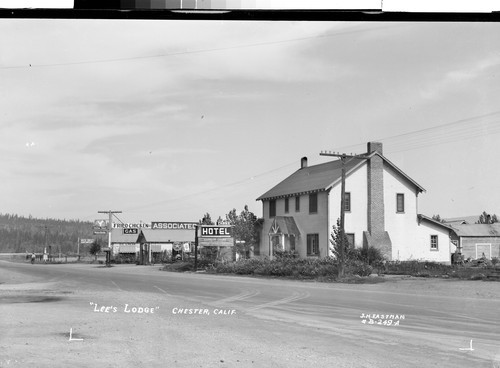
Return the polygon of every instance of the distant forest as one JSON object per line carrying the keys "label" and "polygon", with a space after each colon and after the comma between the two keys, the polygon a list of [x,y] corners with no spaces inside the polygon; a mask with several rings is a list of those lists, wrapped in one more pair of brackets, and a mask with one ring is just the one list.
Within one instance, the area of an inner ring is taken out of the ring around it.
{"label": "distant forest", "polygon": [[[0,252],[5,253],[21,253],[34,251],[38,253],[42,253],[45,247],[51,247],[51,254],[61,252],[65,254],[76,253],[78,245],[78,238],[84,238],[88,239],[96,237],[93,234],[93,223],[74,220],[40,219],[9,214],[0,214]],[[81,246],[80,253],[84,252]]]}

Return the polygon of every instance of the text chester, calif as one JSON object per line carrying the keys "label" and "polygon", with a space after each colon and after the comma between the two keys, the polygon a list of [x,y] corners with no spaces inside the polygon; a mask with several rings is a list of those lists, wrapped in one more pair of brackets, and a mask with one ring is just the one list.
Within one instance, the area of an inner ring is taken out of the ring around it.
{"label": "text chester, calif", "polygon": [[199,308],[190,308],[174,307],[172,310],[172,314],[179,315],[231,315],[235,315],[236,314],[236,310],[232,309],[219,309],[217,308],[213,309]]}

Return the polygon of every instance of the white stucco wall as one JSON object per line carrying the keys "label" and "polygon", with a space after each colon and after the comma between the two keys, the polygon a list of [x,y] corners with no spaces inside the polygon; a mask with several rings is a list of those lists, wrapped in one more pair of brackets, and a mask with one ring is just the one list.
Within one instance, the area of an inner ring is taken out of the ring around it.
{"label": "white stucco wall", "polygon": [[[413,259],[420,259],[445,263],[451,263],[451,253],[455,250],[455,246],[452,246],[449,234],[449,230],[425,220],[422,220],[419,226],[417,225],[415,237],[416,241],[412,248],[408,250],[412,252],[408,258]],[[438,235],[438,250],[431,250],[431,235]]]}
{"label": "white stucco wall", "polygon": [[[417,224],[417,201],[416,188],[385,164],[383,177],[384,183],[384,200],[385,228],[391,238],[392,244],[392,260],[401,260],[405,259],[414,252],[408,250],[415,248],[415,239]],[[398,213],[396,208],[397,196],[398,192],[404,194],[404,213]]]}
{"label": "white stucco wall", "polygon": [[[386,165],[384,167],[384,199],[385,227],[389,234],[392,242],[392,254],[393,260],[426,260],[440,262],[450,262],[450,244],[449,231],[443,227],[424,220],[419,226],[417,217],[418,209],[418,199],[415,187]],[[398,213],[396,206],[396,197],[397,193],[403,193],[405,201],[404,213]],[[430,250],[430,239],[431,235],[438,235],[438,251]]]}

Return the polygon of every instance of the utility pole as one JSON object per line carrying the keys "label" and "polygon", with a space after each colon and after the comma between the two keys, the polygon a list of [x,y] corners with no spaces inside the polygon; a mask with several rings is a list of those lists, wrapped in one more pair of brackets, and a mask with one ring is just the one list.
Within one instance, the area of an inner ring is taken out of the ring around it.
{"label": "utility pole", "polygon": [[108,210],[110,211],[98,211],[98,213],[106,213],[109,215],[108,228],[108,249],[106,252],[106,265],[109,266],[110,264],[111,244],[112,223],[112,218],[113,214],[120,213],[122,213],[122,211],[114,211]]}
{"label": "utility pole", "polygon": [[198,232],[199,226],[197,225],[195,225],[195,247],[194,264],[194,269],[195,273],[197,271],[198,263]]}
{"label": "utility pole", "polygon": [[50,261],[51,247],[52,246],[48,246],[48,238],[47,233],[48,229],[48,225],[37,225],[38,228],[43,228],[44,230],[44,246],[43,257],[45,257],[45,252],[48,251],[48,256]]}
{"label": "utility pole", "polygon": [[339,228],[340,236],[340,256],[338,274],[339,278],[344,276],[345,260],[345,246],[344,242],[345,236],[345,194],[346,164],[346,160],[349,156],[351,162],[352,159],[366,159],[368,158],[366,154],[359,155],[353,154],[348,155],[345,153],[338,153],[322,151],[319,156],[328,156],[339,157],[341,161],[342,166],[341,175],[341,194],[340,217],[340,230]]}

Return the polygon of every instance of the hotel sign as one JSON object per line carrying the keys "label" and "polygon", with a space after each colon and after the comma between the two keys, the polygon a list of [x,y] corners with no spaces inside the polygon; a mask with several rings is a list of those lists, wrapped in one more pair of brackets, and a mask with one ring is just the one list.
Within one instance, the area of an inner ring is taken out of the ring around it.
{"label": "hotel sign", "polygon": [[232,227],[227,225],[201,225],[200,230],[198,242],[200,246],[234,246],[234,239],[232,236]]}
{"label": "hotel sign", "polygon": [[201,225],[200,237],[232,237],[232,228],[231,226],[223,225]]}
{"label": "hotel sign", "polygon": [[196,226],[199,223],[193,222],[152,222],[151,224],[151,228],[154,229],[159,229],[178,230],[195,230]]}

